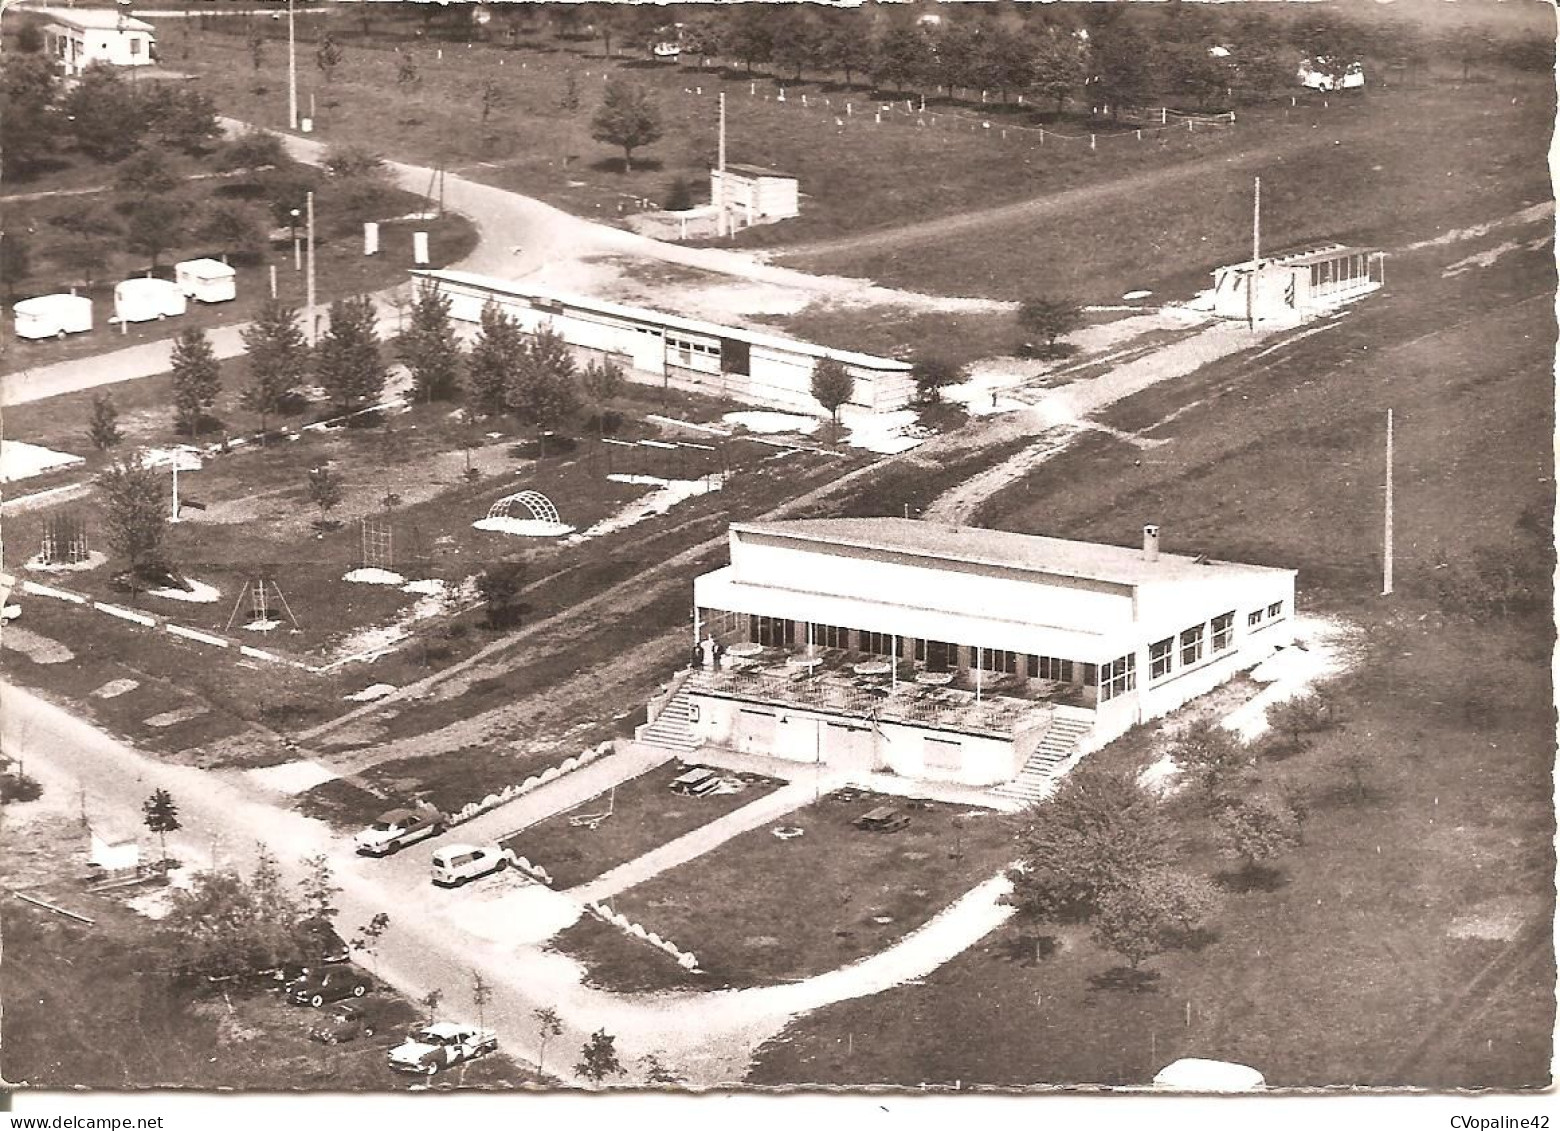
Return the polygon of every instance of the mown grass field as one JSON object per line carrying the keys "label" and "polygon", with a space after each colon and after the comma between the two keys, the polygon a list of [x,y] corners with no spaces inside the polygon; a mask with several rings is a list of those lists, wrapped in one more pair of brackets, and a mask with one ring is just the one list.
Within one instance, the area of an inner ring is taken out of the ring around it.
{"label": "mown grass field", "polygon": [[[1294,758],[1258,764],[1262,784],[1290,783],[1312,799],[1304,845],[1282,860],[1274,889],[1229,893],[1206,946],[1151,962],[1159,977],[1147,994],[1100,988],[1093,979],[1119,962],[1080,937],[1017,921],[919,985],[800,1018],[757,1059],[753,1083],[1143,1083],[1176,1056],[1205,1056],[1254,1064],[1274,1086],[1370,1085],[1530,1088],[1548,1084],[1553,1019],[1553,708],[1549,674],[1553,400],[1552,252],[1542,222],[1394,259],[1388,292],[1364,302],[1335,325],[1264,357],[1236,357],[1113,407],[1106,422],[1166,443],[1143,450],[1111,436],[1090,437],[994,499],[980,521],[1002,528],[1131,544],[1142,522],[1160,522],[1170,549],[1300,568],[1299,609],[1341,616],[1357,627],[1353,670],[1337,682],[1346,724]],[[1448,603],[1446,578],[1465,575],[1483,552],[1509,566],[1529,593],[1504,612],[1492,601],[1467,610]],[[1397,410],[1397,592],[1381,598],[1380,549],[1385,409]],[[1229,870],[1202,821],[1182,820],[1182,847],[1190,866],[1208,876]],[[1451,263],[1506,242],[1513,247],[1489,266],[1443,276]],[[1369,758],[1363,798],[1355,794],[1338,760],[1353,751]]]}

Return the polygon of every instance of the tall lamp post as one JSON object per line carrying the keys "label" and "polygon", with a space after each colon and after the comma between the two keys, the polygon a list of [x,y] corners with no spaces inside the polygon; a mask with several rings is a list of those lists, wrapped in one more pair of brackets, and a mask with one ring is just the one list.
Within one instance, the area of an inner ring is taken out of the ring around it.
{"label": "tall lamp post", "polygon": [[291,223],[291,233],[296,271],[302,271],[301,248],[297,229],[300,216],[300,210],[295,208],[290,211]]}
{"label": "tall lamp post", "polygon": [[296,133],[299,126],[296,62],[296,48],[294,6],[294,0],[288,0],[287,14],[288,28],[288,84],[289,106],[289,128]]}

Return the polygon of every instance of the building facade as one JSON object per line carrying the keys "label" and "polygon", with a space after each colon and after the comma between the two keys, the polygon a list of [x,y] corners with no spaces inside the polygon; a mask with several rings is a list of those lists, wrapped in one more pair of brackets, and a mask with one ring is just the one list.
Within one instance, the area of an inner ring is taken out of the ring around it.
{"label": "building facade", "polygon": [[831,357],[842,362],[855,381],[849,404],[872,411],[891,411],[908,405],[916,391],[908,362],[828,348],[801,341],[557,291],[548,288],[452,270],[413,271],[413,275],[432,281],[450,301],[451,318],[476,324],[486,303],[492,300],[528,334],[547,328],[577,349],[618,362],[633,379],[685,388],[756,404],[815,414],[826,414],[811,392],[812,371],[820,360]]}
{"label": "building facade", "polygon": [[73,78],[95,62],[126,67],[148,66],[155,62],[155,36],[153,26],[141,20],[124,15],[113,9],[46,9],[38,11],[45,19],[43,30],[46,55],[57,63],[63,75]]}
{"label": "building facade", "polygon": [[711,168],[711,201],[717,208],[724,207],[729,219],[728,230],[774,222],[799,215],[799,184],[796,177],[774,170],[752,165],[728,164],[724,170]]}
{"label": "building facade", "polygon": [[731,564],[695,579],[696,631],[704,652],[722,653],[715,667],[700,662],[684,686],[690,727],[697,741],[750,754],[971,785],[1000,785],[1043,763],[1046,773],[1063,773],[1073,760],[1144,721],[1164,715],[1292,642],[1295,571],[1160,553],[1157,528],[1146,527],[1143,547],[1128,548],[894,518],[738,523],[729,529]]}
{"label": "building facade", "polygon": [[1220,267],[1214,272],[1213,311],[1220,317],[1244,320],[1291,322],[1334,307],[1379,289],[1384,281],[1384,252],[1336,245],[1332,245],[1259,260],[1254,268],[1251,261]]}

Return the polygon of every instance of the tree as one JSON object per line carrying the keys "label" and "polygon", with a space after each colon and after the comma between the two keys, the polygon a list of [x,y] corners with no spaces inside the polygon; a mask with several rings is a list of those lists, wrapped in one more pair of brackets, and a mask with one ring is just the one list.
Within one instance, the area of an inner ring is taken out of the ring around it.
{"label": "tree", "polygon": [[1035,40],[1032,83],[1035,91],[1054,102],[1057,115],[1061,113],[1069,96],[1083,86],[1088,75],[1083,52],[1077,39],[1065,30],[1057,27],[1049,27]]}
{"label": "tree", "polygon": [[398,86],[418,84],[419,79],[419,70],[416,60],[409,51],[402,50],[397,52],[397,65],[396,82]]}
{"label": "tree", "polygon": [[1201,926],[1217,907],[1217,898],[1209,884],[1199,878],[1166,869],[1140,874],[1106,894],[1093,921],[1093,937],[1097,944],[1120,954],[1134,971],[1146,960],[1176,945]]}
{"label": "tree", "polygon": [[851,87],[853,75],[870,71],[875,56],[873,40],[866,19],[859,10],[826,8],[820,13],[823,23],[823,30],[819,47],[820,58],[829,66],[843,73],[847,87]]}
{"label": "tree", "polygon": [[272,298],[263,304],[257,316],[242,332],[250,383],[241,394],[242,407],[259,415],[263,445],[267,418],[283,411],[287,401],[304,379],[308,370],[308,348],[299,325],[296,309]]}
{"label": "tree", "polygon": [[327,152],[322,165],[332,177],[348,180],[365,177],[384,178],[389,174],[383,155],[367,146],[348,143],[332,146]]}
{"label": "tree", "polygon": [[484,416],[493,417],[507,412],[508,391],[512,376],[524,362],[527,349],[524,338],[517,324],[496,302],[489,300],[481,310],[478,334],[473,343],[467,362],[469,394],[473,407]]}
{"label": "tree", "polygon": [[1292,61],[1270,38],[1255,38],[1238,42],[1234,64],[1230,80],[1232,89],[1243,101],[1254,102],[1267,99],[1294,79]]}
{"label": "tree", "polygon": [[110,394],[103,392],[93,394],[88,435],[94,447],[101,451],[118,445],[124,437],[117,423],[118,411]]}
{"label": "tree", "polygon": [[486,624],[493,629],[504,629],[517,621],[523,608],[520,598],[525,586],[527,574],[526,564],[521,560],[512,559],[495,562],[477,575],[477,590],[486,606]]}
{"label": "tree", "polygon": [[340,913],[334,902],[342,890],[335,880],[328,856],[322,852],[302,859],[302,863],[307,872],[298,883],[302,899],[302,906],[307,918],[331,922]]}
{"label": "tree", "polygon": [[1056,792],[1033,808],[1030,822],[1020,835],[1022,865],[1011,873],[1013,891],[1007,900],[1023,914],[1047,922],[1084,922],[1096,914],[1109,893],[1143,874],[1169,865],[1169,830],[1156,800],[1139,785],[1136,775],[1085,762],[1064,780]]}
{"label": "tree", "polygon": [[1266,712],[1266,719],[1270,727],[1287,737],[1292,749],[1299,749],[1304,745],[1305,735],[1325,730],[1335,725],[1335,714],[1332,704],[1323,696],[1313,691],[1307,691],[1293,697],[1270,704]]}
{"label": "tree", "polygon": [[78,148],[97,160],[116,162],[126,157],[138,148],[149,126],[149,120],[141,101],[115,68],[104,64],[93,64],[83,72],[62,103],[68,131]]}
{"label": "tree", "polygon": [[98,236],[67,236],[54,246],[48,257],[71,279],[78,281],[89,288],[98,277],[112,277],[119,257],[111,250],[105,248]]}
{"label": "tree", "polygon": [[255,34],[249,37],[248,44],[253,70],[259,71],[263,65],[266,42],[265,35]]}
{"label": "tree", "polygon": [[493,989],[491,985],[478,970],[472,970],[472,998],[478,1013],[478,1028],[485,1027],[485,1008],[492,1001]]}
{"label": "tree", "polygon": [[1203,718],[1191,724],[1171,746],[1170,756],[1190,780],[1198,784],[1211,803],[1224,795],[1229,787],[1243,775],[1252,763],[1252,752],[1235,733],[1214,720]]}
{"label": "tree", "polygon": [[193,156],[203,155],[211,149],[213,143],[224,135],[217,117],[215,104],[209,95],[191,86],[157,84],[143,102],[149,130],[165,145]]}
{"label": "tree", "polygon": [[679,176],[673,179],[668,188],[663,207],[668,211],[686,211],[694,207],[693,190],[691,185],[687,179]]}
{"label": "tree", "polygon": [[598,1029],[582,1047],[579,1060],[574,1069],[575,1073],[599,1088],[608,1076],[623,1075],[625,1070],[617,1058],[615,1047],[615,1038],[603,1029]]}
{"label": "tree", "polygon": [[557,1011],[551,1007],[540,1007],[533,1011],[532,1016],[536,1023],[540,1045],[537,1063],[538,1073],[544,1072],[544,1061],[546,1048],[549,1041],[563,1033],[563,1027]]}
{"label": "tree", "polygon": [[800,82],[804,67],[820,59],[821,33],[805,9],[793,8],[775,22],[771,39],[770,56],[776,66],[791,73],[793,81]]}
{"label": "tree", "polygon": [[382,395],[386,378],[376,330],[376,317],[372,301],[367,296],[341,298],[331,304],[328,329],[314,350],[314,369],[317,382],[332,396],[341,412],[351,413],[364,402],[376,400]]}
{"label": "tree", "polygon": [[180,830],[182,826],[178,818],[178,807],[168,790],[157,788],[143,804],[144,823],[147,829],[158,836],[160,849],[162,871],[166,874],[168,867],[168,860],[166,848],[166,834]]}
{"label": "tree", "polygon": [[669,1087],[678,1087],[685,1083],[684,1078],[662,1060],[658,1054],[650,1053],[641,1058],[640,1064],[646,1083],[656,1086]]}
{"label": "tree", "polygon": [[[273,861],[257,865],[255,879],[248,881],[232,870],[197,873],[190,886],[169,888],[171,908],[161,925],[160,941],[175,970],[188,977],[231,978],[268,970],[302,957],[299,941],[297,906],[278,888]],[[274,870],[268,879],[260,874],[266,866]]]}
{"label": "tree", "polygon": [[772,55],[776,16],[773,11],[757,4],[734,6],[726,11],[727,24],[722,38],[731,56],[742,63],[748,76],[752,74],[754,66],[769,63]]}
{"label": "tree", "polygon": [[1300,840],[1300,824],[1292,807],[1281,799],[1260,794],[1224,808],[1217,816],[1216,823],[1225,853],[1241,859],[1245,871],[1250,873],[1297,845]]}
{"label": "tree", "polygon": [[223,253],[251,262],[262,260],[269,245],[264,217],[254,206],[232,201],[215,201],[207,208],[195,233],[198,238],[216,246]]}
{"label": "tree", "polygon": [[1123,21],[1118,21],[1108,29],[1100,32],[1094,37],[1094,60],[1097,73],[1097,87],[1101,95],[1110,106],[1112,117],[1117,117],[1123,105],[1141,106],[1147,102],[1153,89],[1152,44],[1134,28]]}
{"label": "tree", "polygon": [[210,342],[203,330],[192,327],[181,331],[175,341],[170,362],[176,429],[194,438],[198,438],[202,421],[206,413],[214,404],[220,392],[221,369]]}
{"label": "tree", "polygon": [[573,356],[562,337],[546,326],[532,335],[507,390],[506,407],[517,419],[536,428],[541,455],[546,432],[571,420],[580,410],[579,388]]}
{"label": "tree", "polygon": [[126,232],[126,247],[132,253],[149,257],[151,266],[155,269],[162,254],[178,243],[183,236],[186,214],[186,205],[165,196],[152,196],[135,201],[129,211]]}
{"label": "tree", "polygon": [[0,279],[3,279],[8,299],[14,299],[16,285],[32,273],[32,260],[29,242],[21,234],[13,232],[0,232]]}
{"label": "tree", "polygon": [[23,23],[17,32],[15,46],[17,51],[25,55],[34,55],[43,51],[45,46],[45,40],[42,32],[38,24],[29,21]]}
{"label": "tree", "polygon": [[850,400],[854,390],[854,379],[844,364],[836,358],[826,356],[815,364],[811,379],[811,391],[813,396],[831,415],[833,433],[837,439],[840,408]]}
{"label": "tree", "polygon": [[337,69],[344,60],[344,51],[331,34],[326,33],[315,53],[315,61],[323,75],[327,84],[332,83]]}
{"label": "tree", "polygon": [[323,527],[328,521],[328,513],[342,502],[344,493],[341,478],[327,466],[323,465],[310,470],[308,477],[308,491],[311,502],[320,510],[320,523]]}
{"label": "tree", "polygon": [[1046,355],[1053,356],[1056,352],[1056,341],[1078,328],[1082,321],[1082,310],[1077,304],[1069,300],[1043,296],[1024,301],[1018,313],[1019,324],[1026,333],[1044,339]]}
{"label": "tree", "polygon": [[683,56],[693,56],[698,60],[697,68],[701,73],[705,70],[710,59],[719,56],[723,51],[722,31],[715,19],[710,17],[697,17],[684,21],[681,31],[681,47]]}
{"label": "tree", "polygon": [[594,140],[623,149],[625,172],[632,172],[633,150],[656,143],[662,136],[661,113],[647,90],[614,78],[606,83],[601,105],[591,123],[591,135]]}
{"label": "tree", "polygon": [[622,369],[615,360],[608,358],[603,361],[591,360],[580,374],[579,388],[595,409],[599,436],[606,432],[606,410],[611,401],[621,394],[626,378]]}
{"label": "tree", "polygon": [[52,151],[57,128],[52,110],[56,97],[58,81],[50,60],[41,54],[8,55],[0,75],[0,96],[3,100],[5,125],[3,175],[8,178],[19,172],[27,170]]}
{"label": "tree", "polygon": [[358,928],[357,936],[352,940],[352,948],[368,955],[374,973],[377,978],[377,955],[381,941],[390,926],[390,918],[386,912],[377,912],[369,921]]}
{"label": "tree", "polygon": [[[492,113],[507,104],[507,95],[501,86],[491,77],[483,81],[479,100],[481,124],[485,127]],[[560,103],[561,108],[571,111],[578,108],[578,100],[577,87],[574,87],[574,78],[572,72],[568,76],[568,84],[564,98]],[[568,89],[574,88],[573,106],[568,106]]]}
{"label": "tree", "polygon": [[436,1018],[438,1008],[444,996],[443,990],[435,987],[418,1001],[427,1011],[428,1020],[431,1024]]}
{"label": "tree", "polygon": [[214,158],[215,167],[223,171],[241,170],[250,173],[269,167],[281,167],[289,163],[281,139],[272,133],[250,127],[244,130],[220,147]]}
{"label": "tree", "polygon": [[131,583],[153,570],[165,566],[163,550],[169,518],[161,473],[142,463],[138,456],[126,461],[114,463],[97,475],[96,484],[104,502],[106,536],[111,549],[126,562]]}
{"label": "tree", "polygon": [[962,382],[966,377],[964,368],[939,355],[923,355],[916,358],[912,367],[912,377],[915,382],[919,403],[933,405],[941,403],[941,391],[944,387]]}
{"label": "tree", "polygon": [[450,300],[432,283],[426,282],[417,289],[410,311],[410,324],[397,340],[398,356],[412,376],[414,397],[427,401],[453,399],[459,391],[462,356],[450,317]]}
{"label": "tree", "polygon": [[898,91],[918,88],[924,83],[936,82],[936,54],[929,38],[918,24],[893,28],[886,32],[878,43],[874,62],[873,77],[879,86]]}

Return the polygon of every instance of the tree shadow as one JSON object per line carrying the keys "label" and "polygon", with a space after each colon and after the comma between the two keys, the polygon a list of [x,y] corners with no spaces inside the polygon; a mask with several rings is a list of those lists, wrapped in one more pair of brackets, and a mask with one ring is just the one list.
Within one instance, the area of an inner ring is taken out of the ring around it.
{"label": "tree shadow", "polygon": [[1113,992],[1145,993],[1158,991],[1160,975],[1157,971],[1140,969],[1123,966],[1117,966],[1090,976],[1088,980],[1091,990]]}
{"label": "tree shadow", "polygon": [[1015,962],[1024,967],[1032,967],[1057,953],[1061,945],[1058,939],[1053,935],[1021,934],[1006,938],[997,947],[1004,961]]}
{"label": "tree shadow", "polygon": [[1289,877],[1280,869],[1261,865],[1242,867],[1237,870],[1218,873],[1214,876],[1214,883],[1221,888],[1234,894],[1246,894],[1254,892],[1274,892],[1289,884]]}
{"label": "tree shadow", "polygon": [[[627,175],[630,171],[622,156],[603,158],[591,163],[588,167],[597,172]],[[654,158],[638,157],[633,162],[632,173],[660,172],[664,168],[662,160]]]}

